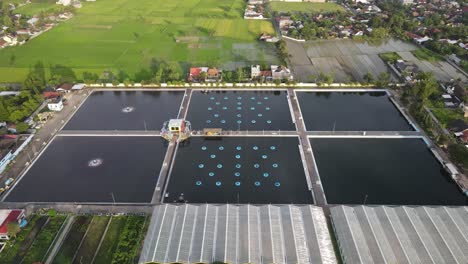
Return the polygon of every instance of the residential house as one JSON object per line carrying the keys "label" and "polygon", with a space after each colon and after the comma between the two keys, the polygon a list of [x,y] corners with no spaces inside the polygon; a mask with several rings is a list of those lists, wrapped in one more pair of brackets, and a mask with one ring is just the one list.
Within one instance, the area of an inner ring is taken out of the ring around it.
{"label": "residential house", "polygon": [[290,17],[284,16],[282,16],[278,18],[277,17],[277,21],[282,34],[287,34],[287,32],[289,28],[294,22]]}
{"label": "residential house", "polygon": [[73,85],[74,86],[70,89],[73,90],[83,90],[81,89],[85,88],[86,85],[82,83],[80,83]]}
{"label": "residential house", "polygon": [[248,0],[248,5],[252,5],[263,4],[263,0]]}
{"label": "residential house", "polygon": [[448,56],[449,59],[455,63],[455,64],[460,65],[460,64],[462,60],[455,54],[452,54]]}
{"label": "residential house", "polygon": [[414,0],[400,0],[401,3],[405,5],[410,5],[414,4]]}
{"label": "residential house", "polygon": [[48,105],[49,110],[58,112],[62,110],[64,106],[63,103],[62,98],[58,97],[60,98],[56,98],[49,101],[47,107]]}
{"label": "residential house", "polygon": [[68,6],[72,4],[72,0],[59,0],[55,3],[57,4],[65,6]]}
{"label": "residential house", "polygon": [[8,45],[13,46],[17,44],[17,38],[15,36],[11,35],[4,35],[3,38],[4,41],[7,42]]}
{"label": "residential house", "polygon": [[283,66],[271,65],[272,79],[275,80],[292,80],[293,78],[293,77],[290,70],[287,67]]}
{"label": "residential house", "polygon": [[215,68],[211,68],[207,70],[205,81],[208,82],[216,82],[221,80],[222,75],[222,71]]}
{"label": "residential house", "polygon": [[467,129],[463,130],[464,131],[454,133],[455,137],[456,137],[461,141],[464,143],[468,143],[468,129]]}
{"label": "residential house", "polygon": [[252,65],[251,68],[251,79],[255,79],[260,76],[261,70],[260,65]]}
{"label": "residential house", "polygon": [[61,93],[60,92],[50,91],[44,91],[43,93],[43,97],[46,99],[52,99],[57,98],[61,96]]}
{"label": "residential house", "polygon": [[68,83],[63,83],[59,85],[58,85],[55,90],[58,92],[65,93],[69,93],[71,90],[73,86],[72,84]]}
{"label": "residential house", "polygon": [[18,91],[1,91],[0,93],[0,97],[9,96],[17,96],[21,93]]}
{"label": "residential house", "polygon": [[419,71],[419,70],[418,66],[411,62],[406,61],[402,60],[396,60],[398,61],[394,64],[397,69],[401,74],[406,73],[409,75],[406,78],[407,81],[410,81]]}
{"label": "residential house", "polygon": [[221,80],[221,77],[222,71],[215,68],[201,67],[193,67],[189,69],[191,70],[190,71],[188,79],[189,82],[215,82]]}
{"label": "residential house", "polygon": [[13,210],[7,209],[1,209],[0,212],[0,239],[5,240],[11,239],[10,238],[8,234],[8,224],[16,222],[21,227],[25,225],[26,220],[24,219],[25,217],[25,211],[23,210],[17,209]]}
{"label": "residential house", "polygon": [[262,33],[262,34],[259,38],[260,41],[271,42],[278,42],[279,40],[279,38],[275,37],[265,33]]}
{"label": "residential house", "polygon": [[18,35],[31,35],[31,31],[28,29],[19,29],[21,30],[17,30],[16,33]]}
{"label": "residential house", "polygon": [[203,81],[206,76],[206,72],[208,71],[208,67],[194,67],[190,68],[188,79],[189,82],[198,82]]}
{"label": "residential house", "polygon": [[39,20],[39,18],[35,17],[32,18],[28,20],[27,19],[27,23],[31,26],[35,26],[35,25]]}

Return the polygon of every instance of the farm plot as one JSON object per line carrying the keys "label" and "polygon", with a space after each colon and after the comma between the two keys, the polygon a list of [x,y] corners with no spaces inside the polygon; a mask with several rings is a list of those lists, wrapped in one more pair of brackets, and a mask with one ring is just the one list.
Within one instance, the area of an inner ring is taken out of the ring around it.
{"label": "farm plot", "polygon": [[[245,63],[278,63],[273,44],[264,45],[259,43],[257,39],[262,32],[274,34],[274,29],[270,21],[243,20],[242,15],[246,3],[241,0],[199,1],[193,0],[183,1],[143,0],[139,1],[125,0],[102,0],[83,4],[83,8],[77,10],[77,14],[71,19],[66,21],[22,46],[5,48],[0,53],[0,82],[22,82],[30,66],[40,61],[45,65],[61,65],[71,68],[79,80],[84,72],[94,72],[100,75],[104,70],[125,71],[131,78],[138,72],[149,69],[150,60],[154,58],[184,65],[191,64],[196,65],[215,64],[213,65],[234,64],[245,59]],[[255,53],[249,48],[237,50],[236,45],[254,45]]]}
{"label": "farm plot", "polygon": [[55,257],[52,263],[57,264],[72,263],[76,255],[76,253],[92,219],[92,217],[88,216],[78,216],[72,226],[58,253]]}
{"label": "farm plot", "polygon": [[304,43],[298,43],[290,41],[287,42],[292,68],[298,81],[313,81],[315,76],[321,73],[332,74],[336,82],[346,82],[351,80],[362,81],[365,74],[369,72],[375,76],[388,71],[386,66],[382,60],[377,55],[381,53],[395,51],[410,51],[416,49],[413,45],[394,40],[390,40],[382,43],[374,44],[365,42],[360,43],[350,40],[320,40],[318,41],[311,41]]}
{"label": "farm plot", "polygon": [[417,58],[410,52],[397,52],[400,57],[405,60],[410,61],[417,65],[420,70],[432,72],[439,81],[447,82],[453,79],[460,79],[465,82],[468,81],[466,77],[451,65],[445,61],[433,61],[421,60]]}
{"label": "farm plot", "polygon": [[81,246],[77,252],[77,254],[75,258],[74,263],[92,263],[93,258],[96,252],[102,237],[106,229],[108,223],[111,217],[105,216],[94,216],[88,231],[82,242]]}

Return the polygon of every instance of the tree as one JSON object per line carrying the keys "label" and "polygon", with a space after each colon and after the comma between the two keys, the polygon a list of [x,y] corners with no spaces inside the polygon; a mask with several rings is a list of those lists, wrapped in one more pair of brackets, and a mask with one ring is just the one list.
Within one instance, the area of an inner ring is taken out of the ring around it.
{"label": "tree", "polygon": [[243,67],[239,67],[238,69],[237,67],[236,74],[236,80],[237,82],[241,82],[245,79],[244,72],[242,68]]}
{"label": "tree", "polygon": [[163,67],[158,67],[155,71],[155,73],[153,77],[153,82],[157,84],[161,83],[163,79],[164,70]]}
{"label": "tree", "polygon": [[384,88],[388,87],[388,86],[390,82],[390,76],[387,72],[383,72],[379,74],[375,83],[376,86]]}
{"label": "tree", "polygon": [[13,22],[10,17],[9,13],[4,13],[3,20],[3,25],[9,28],[13,27]]}
{"label": "tree", "polygon": [[438,85],[436,80],[432,73],[428,72],[421,72],[416,75],[416,83],[413,89],[413,93],[420,101],[424,103],[428,100],[430,96],[437,92],[438,88]]}
{"label": "tree", "polygon": [[449,153],[451,158],[456,162],[461,164],[465,167],[468,167],[468,149],[464,146],[461,144],[450,144],[448,148]]}
{"label": "tree", "polygon": [[368,84],[371,83],[375,82],[374,81],[374,77],[372,73],[368,72],[363,76],[364,81]]}
{"label": "tree", "polygon": [[165,68],[164,75],[165,76],[167,80],[165,81],[179,81],[181,77],[181,68],[179,64],[174,62],[170,62],[172,63],[168,63]]}
{"label": "tree", "polygon": [[23,122],[20,122],[16,124],[16,129],[18,133],[22,133],[26,132],[29,128],[29,125]]}
{"label": "tree", "polygon": [[16,238],[17,235],[20,231],[20,227],[18,223],[16,222],[9,222],[7,226],[7,232],[9,237]]}
{"label": "tree", "polygon": [[381,27],[379,28],[374,28],[371,33],[370,36],[375,39],[384,39],[388,37],[389,35],[388,29]]}

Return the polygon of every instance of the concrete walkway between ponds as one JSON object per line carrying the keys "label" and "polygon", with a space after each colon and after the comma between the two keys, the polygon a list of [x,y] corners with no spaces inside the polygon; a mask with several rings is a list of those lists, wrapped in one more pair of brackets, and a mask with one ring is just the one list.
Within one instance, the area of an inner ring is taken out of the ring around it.
{"label": "concrete walkway between ponds", "polygon": [[63,242],[67,236],[70,229],[74,221],[75,217],[73,214],[72,216],[67,218],[65,225],[64,223],[64,228],[62,229],[60,234],[56,240],[54,245],[47,258],[45,262],[43,263],[47,264],[51,264],[56,255],[61,247],[63,243]]}

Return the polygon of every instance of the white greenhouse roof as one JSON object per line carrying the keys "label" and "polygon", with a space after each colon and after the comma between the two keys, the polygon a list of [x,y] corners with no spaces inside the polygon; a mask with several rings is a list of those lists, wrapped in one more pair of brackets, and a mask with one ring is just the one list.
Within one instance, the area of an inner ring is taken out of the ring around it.
{"label": "white greenhouse roof", "polygon": [[457,263],[464,264],[468,263],[468,207],[431,207],[421,206],[417,207],[399,206],[395,207],[381,206],[336,206],[331,209],[331,216],[343,263]]}
{"label": "white greenhouse roof", "polygon": [[155,207],[140,259],[140,263],[150,262],[171,263],[210,263],[214,261],[220,261],[231,264],[238,263],[295,263],[337,263],[325,217],[321,208],[309,205],[304,206],[284,205],[264,205],[260,206],[248,205],[170,205],[166,204]]}

